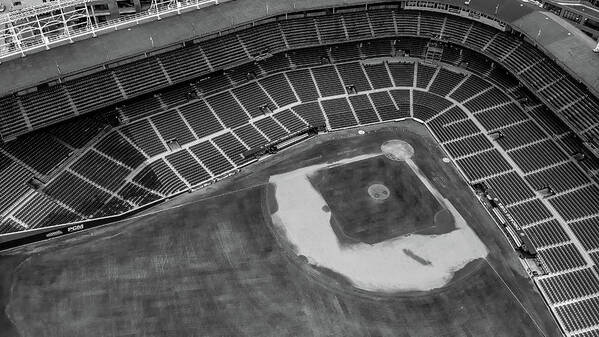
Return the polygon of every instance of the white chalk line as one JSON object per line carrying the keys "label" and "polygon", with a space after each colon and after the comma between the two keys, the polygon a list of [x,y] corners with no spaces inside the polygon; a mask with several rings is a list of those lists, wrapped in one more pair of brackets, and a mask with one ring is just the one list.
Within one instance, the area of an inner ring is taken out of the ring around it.
{"label": "white chalk line", "polygon": [[537,322],[526,308],[507,283],[497,271],[485,257],[484,259],[494,272],[499,278],[519,304],[529,317],[531,320],[535,325],[537,329],[542,335],[546,337],[546,335]]}

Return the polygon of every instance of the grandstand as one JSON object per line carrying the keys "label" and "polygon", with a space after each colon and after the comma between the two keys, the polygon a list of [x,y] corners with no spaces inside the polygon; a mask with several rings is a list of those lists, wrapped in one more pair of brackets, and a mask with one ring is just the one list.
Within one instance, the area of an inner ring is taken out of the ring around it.
{"label": "grandstand", "polygon": [[[566,336],[599,336],[599,160],[593,151],[599,144],[599,100],[594,91],[512,27],[495,19],[474,20],[460,16],[448,6],[437,5],[434,11],[402,3],[362,6],[287,15],[185,43],[183,47],[153,54],[72,79],[38,86],[33,90],[9,94],[1,98],[0,153],[0,234],[22,233],[28,230],[48,231],[51,226],[123,214],[225,178],[257,160],[242,156],[246,151],[277,142],[303,129],[324,124],[328,131],[409,119],[424,123],[470,185],[484,183],[496,194],[536,248],[546,273],[534,279]],[[553,192],[548,197],[539,192],[547,188]]]}

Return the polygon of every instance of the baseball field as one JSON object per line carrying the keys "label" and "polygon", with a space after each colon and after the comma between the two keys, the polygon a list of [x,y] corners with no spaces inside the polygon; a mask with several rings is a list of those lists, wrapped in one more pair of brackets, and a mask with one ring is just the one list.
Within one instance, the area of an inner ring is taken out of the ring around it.
{"label": "baseball field", "polygon": [[174,199],[131,219],[92,230],[0,253],[0,336],[178,336],[404,336],[409,337],[488,336],[560,336],[560,332],[531,281],[526,276],[515,253],[423,125],[412,122],[400,122],[350,130],[321,135],[243,169],[239,174],[202,190]]}

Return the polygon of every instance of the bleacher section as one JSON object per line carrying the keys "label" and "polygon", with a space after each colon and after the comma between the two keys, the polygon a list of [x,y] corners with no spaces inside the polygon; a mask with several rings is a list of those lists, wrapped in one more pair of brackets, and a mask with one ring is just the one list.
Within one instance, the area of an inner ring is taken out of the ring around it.
{"label": "bleacher section", "polygon": [[[174,50],[32,92],[0,99],[3,136],[16,135],[62,119],[87,114],[0,145],[0,172],[11,179],[0,179],[0,234],[120,213],[156,200],[208,184],[253,162],[240,154],[311,126],[326,125],[329,130],[415,117],[426,125],[469,183],[483,183],[492,188],[534,244],[548,273],[538,278],[538,284],[553,311],[572,336],[598,331],[599,278],[597,264],[599,257],[599,161],[589,154],[571,128],[590,139],[599,131],[599,101],[531,45],[512,35],[457,17],[407,11],[375,10],[364,13],[340,13],[323,17],[297,18],[277,21],[212,38]],[[441,36],[453,43],[439,64],[416,59],[425,55],[427,39],[417,37]],[[86,87],[105,94],[91,96]]]}

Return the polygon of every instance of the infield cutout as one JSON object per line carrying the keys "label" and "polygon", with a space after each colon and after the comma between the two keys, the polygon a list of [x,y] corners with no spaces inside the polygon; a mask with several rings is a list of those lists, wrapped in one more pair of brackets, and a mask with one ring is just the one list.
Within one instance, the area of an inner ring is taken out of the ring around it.
{"label": "infield cutout", "polygon": [[389,198],[390,194],[390,192],[388,188],[384,185],[380,184],[373,184],[368,187],[368,193],[372,199],[379,200],[385,200]]}
{"label": "infield cutout", "polygon": [[[433,186],[412,161],[413,148],[404,141],[395,140],[384,143],[381,147],[384,155],[393,160],[404,160],[446,209],[447,215],[454,216],[455,228],[450,232],[437,235],[409,234],[373,244],[358,243],[347,246],[340,243],[331,225],[331,216],[330,207],[322,195],[310,184],[309,177],[319,170],[363,160],[381,155],[377,153],[358,156],[331,163],[318,164],[271,176],[269,181],[276,185],[275,195],[278,207],[276,212],[271,214],[274,226],[281,230],[294,253],[308,263],[317,267],[325,268],[344,276],[357,288],[370,291],[394,292],[409,291],[426,291],[445,286],[453,277],[455,273],[472,261],[486,256],[488,252],[486,247],[451,203]],[[381,198],[386,187],[381,184],[373,184],[368,188]]]}
{"label": "infield cutout", "polygon": [[408,143],[402,140],[395,139],[384,142],[381,146],[381,150],[384,155],[388,158],[395,161],[405,161],[411,158],[414,154],[414,150],[412,146]]}

